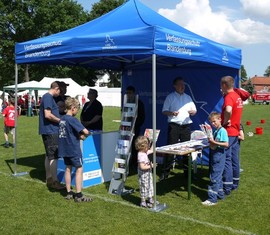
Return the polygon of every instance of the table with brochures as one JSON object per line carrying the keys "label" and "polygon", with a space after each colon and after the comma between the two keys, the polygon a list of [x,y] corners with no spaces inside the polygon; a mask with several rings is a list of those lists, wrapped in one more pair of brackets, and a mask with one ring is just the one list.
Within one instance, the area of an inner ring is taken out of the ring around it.
{"label": "table with brochures", "polygon": [[207,139],[202,139],[198,140],[192,140],[184,142],[177,143],[175,144],[158,147],[156,147],[156,151],[157,153],[168,154],[178,156],[187,156],[188,158],[188,199],[192,198],[191,197],[191,181],[192,161],[196,160],[197,159],[192,159],[192,153],[198,151],[200,151],[205,148],[209,147],[209,144]]}

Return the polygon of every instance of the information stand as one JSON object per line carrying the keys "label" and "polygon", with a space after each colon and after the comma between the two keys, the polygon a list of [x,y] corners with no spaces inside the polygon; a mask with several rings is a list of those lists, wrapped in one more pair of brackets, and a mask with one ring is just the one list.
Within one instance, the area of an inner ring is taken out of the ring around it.
{"label": "information stand", "polygon": [[124,101],[122,113],[121,122],[119,130],[119,135],[117,143],[115,150],[115,158],[114,163],[112,169],[112,178],[109,189],[109,193],[113,194],[122,195],[130,193],[134,191],[133,189],[129,190],[125,189],[124,186],[126,180],[129,172],[129,161],[130,159],[132,142],[134,134],[134,127],[137,116],[138,98],[138,94],[134,97],[135,99],[131,101],[127,99],[126,94],[124,97]]}

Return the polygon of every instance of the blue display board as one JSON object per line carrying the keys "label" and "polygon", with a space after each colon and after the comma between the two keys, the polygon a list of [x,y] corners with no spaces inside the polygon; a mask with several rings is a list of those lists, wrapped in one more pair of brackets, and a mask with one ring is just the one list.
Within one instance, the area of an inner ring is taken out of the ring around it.
{"label": "blue display board", "polygon": [[[82,142],[83,164],[83,183],[82,187],[84,188],[99,184],[103,182],[101,167],[101,134],[95,134],[88,137],[83,141]],[[57,170],[58,178],[60,182],[65,183],[65,176],[64,178],[65,170],[65,166],[64,161],[62,158],[58,160],[58,166]],[[75,186],[75,168],[73,168],[72,171],[72,185]]]}

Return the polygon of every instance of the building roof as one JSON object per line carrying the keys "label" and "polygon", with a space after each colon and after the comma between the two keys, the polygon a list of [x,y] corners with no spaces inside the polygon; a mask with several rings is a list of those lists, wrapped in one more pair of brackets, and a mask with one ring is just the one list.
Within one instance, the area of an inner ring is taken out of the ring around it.
{"label": "building roof", "polygon": [[254,86],[254,90],[255,92],[260,91],[269,91],[270,89],[270,77],[263,77],[255,76],[250,79],[251,80],[251,84]]}

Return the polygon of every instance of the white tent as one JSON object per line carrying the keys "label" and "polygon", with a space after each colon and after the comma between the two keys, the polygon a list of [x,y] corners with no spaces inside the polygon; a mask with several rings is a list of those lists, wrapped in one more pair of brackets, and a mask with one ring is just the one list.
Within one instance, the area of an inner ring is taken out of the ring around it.
{"label": "white tent", "polygon": [[[79,95],[84,95],[82,87],[71,78],[55,78],[45,77],[39,82],[41,86],[46,87],[49,89],[52,82],[57,81],[61,81],[67,83],[65,84],[69,84],[69,86],[67,86],[67,91],[66,95],[73,97],[75,97]],[[40,92],[39,95],[41,95]]]}
{"label": "white tent", "polygon": [[[41,84],[39,83],[41,82],[33,81],[28,81],[30,82],[25,82],[17,84],[18,91],[19,90],[48,90],[50,86],[45,86],[45,87]],[[15,85],[9,85],[11,86],[6,86],[2,88],[5,90],[15,90]]]}

